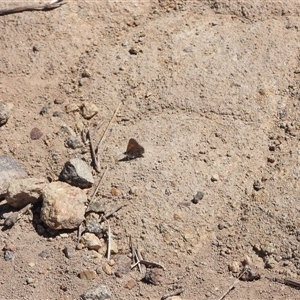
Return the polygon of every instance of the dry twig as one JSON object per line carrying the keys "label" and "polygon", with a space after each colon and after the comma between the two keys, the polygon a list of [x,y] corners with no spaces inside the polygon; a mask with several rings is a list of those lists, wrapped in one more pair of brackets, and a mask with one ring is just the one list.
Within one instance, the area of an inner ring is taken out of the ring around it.
{"label": "dry twig", "polygon": [[107,253],[107,260],[110,261],[111,244],[111,231],[109,221],[106,219],[108,226],[107,238],[108,242]]}
{"label": "dry twig", "polygon": [[96,170],[99,174],[100,170],[97,158],[95,152],[93,144],[91,132],[91,128],[89,128],[88,133],[88,137],[90,141],[90,147],[92,159],[95,170]]}
{"label": "dry twig", "polygon": [[120,107],[121,103],[119,103],[119,104],[115,111],[113,115],[104,132],[96,149],[96,153],[98,154],[98,160],[99,158],[99,151],[102,144],[104,140],[108,130],[116,115]]}
{"label": "dry twig", "polygon": [[224,293],[221,297],[216,300],[220,300],[224,299],[224,298],[230,291],[234,289],[236,284],[240,281],[240,279],[244,274],[247,270],[246,266],[244,269],[238,277],[234,282]]}
{"label": "dry twig", "polygon": [[99,181],[96,187],[96,188],[93,193],[91,198],[90,203],[92,203],[96,194],[98,191],[101,183],[105,175],[108,170],[108,168],[107,166]]}
{"label": "dry twig", "polygon": [[179,288],[179,289],[173,291],[162,296],[161,299],[162,300],[166,299],[173,296],[179,295],[184,292],[184,289],[183,288]]}
{"label": "dry twig", "polygon": [[17,13],[25,11],[32,11],[36,10],[40,11],[45,10],[49,10],[57,8],[67,3],[67,0],[51,0],[49,3],[45,4],[36,4],[25,6],[13,8],[4,9],[0,10],[0,16],[2,15],[6,15],[10,14]]}
{"label": "dry twig", "polygon": [[115,213],[125,206],[127,205],[125,204],[126,205],[121,205],[116,207],[110,212],[106,214],[100,218],[99,223],[103,222],[104,221],[114,214]]}

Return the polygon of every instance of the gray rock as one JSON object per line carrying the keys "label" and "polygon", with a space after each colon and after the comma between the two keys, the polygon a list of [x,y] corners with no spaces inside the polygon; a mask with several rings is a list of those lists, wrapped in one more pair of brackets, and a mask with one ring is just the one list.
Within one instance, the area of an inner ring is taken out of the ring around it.
{"label": "gray rock", "polygon": [[84,203],[87,202],[87,197],[84,191],[76,187],[71,186],[66,183],[62,182],[52,182],[46,186],[43,190],[42,195],[43,199],[43,203],[41,211],[41,220],[48,226],[52,229],[73,229],[78,228],[84,219],[85,207]]}
{"label": "gray rock", "polygon": [[81,140],[75,136],[71,135],[65,140],[65,146],[69,148],[75,149],[80,148],[84,146]]}
{"label": "gray rock", "polygon": [[4,125],[8,120],[10,116],[11,109],[12,109],[14,105],[11,103],[6,103],[0,102],[0,126]]}
{"label": "gray rock", "polygon": [[64,247],[63,252],[68,259],[69,257],[69,259],[75,256],[76,254],[75,248],[71,246],[65,246],[65,249]]}
{"label": "gray rock", "polygon": [[96,220],[91,220],[91,221],[87,223],[86,228],[86,230],[87,232],[97,234],[95,235],[99,236],[103,235],[104,230],[104,226],[101,224]]}
{"label": "gray rock", "polygon": [[48,182],[46,178],[27,178],[23,179],[18,179],[13,181],[10,185],[8,189],[6,199],[9,204],[15,208],[21,208],[25,206],[30,203],[34,204],[38,202],[41,198],[40,197],[43,189]]}
{"label": "gray rock", "polygon": [[92,174],[87,164],[82,160],[78,158],[74,158],[76,159],[72,159],[66,163],[59,177],[61,181],[63,181],[69,183],[70,185],[82,188],[89,188],[93,185],[94,181]]}
{"label": "gray rock", "polygon": [[26,178],[28,175],[24,169],[12,158],[8,156],[0,156],[0,200],[6,197],[7,190],[10,184],[13,180],[22,178]]}
{"label": "gray rock", "polygon": [[14,260],[14,256],[15,256],[13,251],[7,250],[4,252],[4,257],[5,261],[12,261]]}
{"label": "gray rock", "polygon": [[107,285],[101,285],[95,288],[92,288],[86,291],[80,296],[82,300],[103,300],[108,299],[111,297],[111,293]]}

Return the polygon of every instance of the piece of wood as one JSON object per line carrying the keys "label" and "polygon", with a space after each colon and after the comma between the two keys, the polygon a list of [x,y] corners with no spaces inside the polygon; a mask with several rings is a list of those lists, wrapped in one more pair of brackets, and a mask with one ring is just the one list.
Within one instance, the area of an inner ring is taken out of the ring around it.
{"label": "piece of wood", "polygon": [[46,4],[36,4],[24,6],[13,8],[4,9],[0,10],[0,16],[5,15],[27,11],[42,11],[51,10],[59,7],[67,3],[67,0],[53,0]]}

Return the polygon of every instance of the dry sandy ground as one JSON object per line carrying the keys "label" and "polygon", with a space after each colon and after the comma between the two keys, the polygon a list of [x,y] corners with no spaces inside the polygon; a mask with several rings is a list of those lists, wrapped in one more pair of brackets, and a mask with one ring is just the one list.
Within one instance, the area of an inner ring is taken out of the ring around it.
{"label": "dry sandy ground", "polygon": [[[0,258],[0,299],[78,299],[85,290],[105,283],[112,292],[111,299],[160,299],[163,294],[183,286],[182,299],[218,299],[236,279],[246,255],[261,274],[261,280],[239,283],[224,299],[298,299],[299,290],[271,281],[267,278],[296,278],[300,275],[299,168],[299,115],[300,33],[299,5],[292,0],[285,4],[263,1],[206,1],[134,1],[69,1],[66,5],[48,12],[24,12],[0,17],[0,100],[15,104],[9,122],[0,128],[0,155],[9,155],[18,161],[32,177],[56,178],[68,158],[79,157],[91,162],[89,150],[66,148],[60,128],[65,124],[73,128],[81,122],[90,125],[77,114],[65,110],[69,104],[95,103],[100,111],[89,123],[101,125],[94,133],[94,141],[98,142],[118,104],[122,105],[101,150],[101,170],[110,167],[97,196],[110,209],[119,204],[127,204],[109,221],[120,251],[129,256],[129,235],[148,260],[159,262],[165,267],[163,284],[156,286],[139,281],[142,276],[136,268],[121,278],[103,273],[106,258],[96,260],[87,249],[77,250],[74,258],[67,259],[61,250],[66,246],[76,247],[76,231],[55,235],[44,226],[46,233],[40,234],[30,215],[22,217],[13,228],[0,231],[0,248],[8,242],[16,246],[14,262]],[[118,163],[130,137],[137,139],[145,149],[145,157]],[[77,274],[85,269],[98,270],[98,276],[92,281],[79,279]],[[191,201],[198,190],[205,194],[198,204],[178,206],[182,201]],[[44,133],[40,140],[31,140],[29,133],[35,126]],[[138,282],[131,291],[124,287],[131,277]],[[20,2],[0,2],[0,8],[19,6]],[[110,194],[112,187],[118,187],[123,193],[115,198]],[[44,249],[51,253],[47,259],[38,256]],[[40,110],[49,103],[51,108],[41,116]],[[96,183],[101,175],[94,172]],[[0,212],[5,206],[4,200],[0,205]],[[3,219],[11,211],[2,213]],[[239,270],[232,269],[238,263]],[[38,207],[32,211],[38,213]]]}

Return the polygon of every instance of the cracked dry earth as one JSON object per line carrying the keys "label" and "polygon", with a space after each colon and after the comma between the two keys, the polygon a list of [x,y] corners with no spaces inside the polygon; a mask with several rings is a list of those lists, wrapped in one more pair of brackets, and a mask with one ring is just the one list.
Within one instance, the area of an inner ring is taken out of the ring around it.
{"label": "cracked dry earth", "polygon": [[[96,196],[109,211],[117,205],[126,205],[110,218],[110,226],[120,254],[130,257],[129,236],[147,260],[161,263],[165,268],[158,286],[140,280],[145,276],[135,268],[121,277],[106,274],[103,269],[107,262],[106,256],[96,258],[91,250],[77,248],[77,231],[55,232],[39,221],[39,205],[34,206],[29,214],[24,214],[12,228],[4,228],[4,221],[14,210],[7,207],[5,199],[0,202],[0,249],[8,243],[14,245],[15,260],[7,262],[1,254],[0,299],[78,299],[88,289],[106,285],[111,292],[111,299],[160,299],[165,294],[182,287],[181,299],[219,299],[237,278],[245,261],[256,268],[262,277],[255,281],[241,281],[225,296],[225,300],[266,299],[300,299],[299,290],[268,279],[272,278],[300,280],[299,145],[300,72],[299,55],[300,32],[299,5],[296,0],[286,3],[266,1],[177,1],[156,0],[142,1],[69,1],[66,5],[50,11],[24,12],[0,17],[0,101],[14,104],[8,122],[0,128],[0,154],[12,157],[33,177],[57,178],[67,160],[77,157],[91,163],[89,146],[73,150],[64,146],[66,137],[61,132],[61,127],[67,125],[75,130],[79,125],[98,126],[93,135],[95,144],[99,141],[117,106],[122,103],[101,148],[100,167],[102,172],[109,167]],[[145,149],[144,157],[120,162],[130,138],[136,138]],[[93,103],[100,110],[89,122],[67,107]],[[86,269],[96,271],[97,276],[92,280],[80,279],[77,274]],[[32,140],[29,134],[34,127],[44,133],[40,139]],[[62,250],[66,246],[77,249],[73,258],[67,258]],[[1,1],[0,9],[21,5],[16,1]],[[198,191],[205,195],[197,204],[190,202]],[[112,187],[117,187],[122,193],[116,197],[111,194]],[[130,289],[126,284],[133,279],[137,285]],[[94,172],[94,178],[97,183],[102,175]],[[38,225],[44,228],[43,234],[39,234]],[[87,193],[92,195],[95,185]],[[46,105],[45,113],[39,114]]]}

